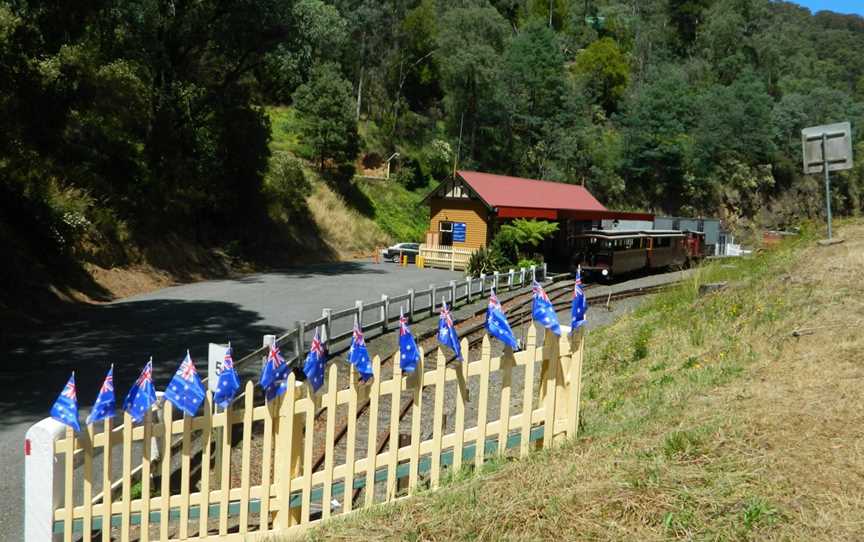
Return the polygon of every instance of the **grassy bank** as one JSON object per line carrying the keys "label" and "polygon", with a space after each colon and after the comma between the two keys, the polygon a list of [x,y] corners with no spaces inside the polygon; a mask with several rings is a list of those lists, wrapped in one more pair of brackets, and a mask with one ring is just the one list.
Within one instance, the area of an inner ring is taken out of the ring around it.
{"label": "grassy bank", "polygon": [[[864,308],[861,269],[864,264],[864,224],[847,222],[839,231],[848,240],[842,245],[818,248],[809,235],[752,258],[710,264],[682,287],[658,296],[612,326],[591,333],[587,340],[582,409],[583,426],[578,439],[556,450],[537,453],[522,461],[497,459],[475,477],[462,475],[439,492],[422,494],[396,505],[378,507],[344,520],[333,521],[309,534],[314,540],[390,540],[508,539],[611,540],[719,540],[860,539],[864,531],[859,519],[864,508],[864,429],[864,402],[859,391],[864,377]],[[699,284],[728,280],[727,289],[700,297]]]}

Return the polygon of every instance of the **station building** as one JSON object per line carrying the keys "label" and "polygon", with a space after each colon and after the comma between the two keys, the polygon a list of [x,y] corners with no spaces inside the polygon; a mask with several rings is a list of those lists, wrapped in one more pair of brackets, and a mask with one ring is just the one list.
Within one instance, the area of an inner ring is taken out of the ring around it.
{"label": "station building", "polygon": [[458,171],[453,178],[441,184],[424,199],[430,205],[430,222],[425,241],[426,246],[449,247],[473,250],[487,245],[501,225],[518,218],[547,220],[559,223],[559,228],[554,238],[548,239],[540,249],[548,262],[566,263],[574,236],[586,230],[600,228],[609,221],[653,221],[653,214],[609,210],[602,204],[583,186],[470,171]]}

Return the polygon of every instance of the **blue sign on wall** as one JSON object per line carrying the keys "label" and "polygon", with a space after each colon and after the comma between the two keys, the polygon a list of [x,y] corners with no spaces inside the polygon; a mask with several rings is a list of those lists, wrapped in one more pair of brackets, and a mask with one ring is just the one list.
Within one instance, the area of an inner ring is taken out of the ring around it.
{"label": "blue sign on wall", "polygon": [[453,242],[465,242],[466,238],[466,224],[464,223],[458,222],[453,224]]}

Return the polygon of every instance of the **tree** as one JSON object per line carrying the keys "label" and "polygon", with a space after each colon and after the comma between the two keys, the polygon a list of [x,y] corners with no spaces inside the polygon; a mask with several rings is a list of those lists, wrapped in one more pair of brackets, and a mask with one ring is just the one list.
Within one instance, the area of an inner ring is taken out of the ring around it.
{"label": "tree", "polygon": [[314,64],[331,61],[338,61],[341,49],[346,40],[347,23],[334,6],[326,4],[320,0],[301,0],[294,4],[292,13],[296,23],[297,32],[292,33],[290,38],[279,44],[275,50],[268,54],[261,74],[264,84],[265,91],[272,102],[288,102],[296,88],[308,79]]}
{"label": "tree", "polygon": [[533,21],[511,41],[504,55],[503,65],[496,89],[496,102],[500,103],[504,114],[500,117],[504,129],[498,134],[502,141],[500,154],[489,158],[489,162],[509,164],[503,167],[513,174],[543,177],[547,168],[549,143],[544,136],[551,135],[549,127],[562,112],[565,97],[569,90],[564,71],[564,60],[553,31],[539,21]]}
{"label": "tree", "polygon": [[683,188],[687,171],[687,160],[692,142],[689,133],[694,123],[693,90],[680,70],[670,66],[666,66],[654,72],[649,80],[625,102],[620,120],[623,129],[625,150],[622,171],[625,178],[628,198],[631,203],[671,212],[678,211],[683,199]]}
{"label": "tree", "polygon": [[312,71],[310,81],[300,86],[293,96],[294,104],[300,126],[300,139],[311,148],[320,168],[324,168],[326,161],[333,160],[337,165],[352,162],[356,157],[359,146],[351,84],[343,78],[338,66],[332,62],[315,67]]}
{"label": "tree", "polygon": [[710,0],[668,0],[667,8],[670,21],[675,29],[675,38],[678,50],[683,53],[687,51],[695,40],[700,24],[702,23],[705,11],[710,4]]}
{"label": "tree", "polygon": [[630,71],[626,55],[622,52],[617,43],[612,38],[603,38],[594,42],[578,54],[572,68],[573,75],[583,84],[586,90],[596,103],[602,106],[607,113],[615,112],[629,82]]}
{"label": "tree", "polygon": [[[437,48],[434,55],[441,75],[441,87],[445,94],[444,103],[451,132],[458,133],[463,120],[467,144],[463,148],[463,155],[473,156],[477,147],[478,137],[484,137],[484,127],[488,126],[487,115],[495,113],[494,86],[499,71],[501,55],[505,47],[509,31],[508,23],[493,7],[486,5],[479,7],[460,7],[449,10],[442,17],[436,39]],[[466,146],[469,152],[464,152]]]}
{"label": "tree", "polygon": [[711,171],[721,160],[734,159],[751,165],[769,163],[774,149],[772,123],[772,101],[763,83],[751,74],[738,79],[729,86],[715,85],[711,87],[700,96],[698,102],[698,122],[694,131],[696,156],[699,167],[702,171]]}

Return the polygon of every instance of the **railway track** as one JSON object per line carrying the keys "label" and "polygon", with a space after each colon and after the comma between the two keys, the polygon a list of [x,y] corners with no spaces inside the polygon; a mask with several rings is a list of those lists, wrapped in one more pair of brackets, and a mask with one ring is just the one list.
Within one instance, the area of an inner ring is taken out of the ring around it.
{"label": "railway track", "polygon": [[[588,285],[584,288],[589,305],[601,302],[606,304],[623,299],[657,293],[675,284],[674,282],[655,286],[634,288],[617,292],[603,293],[591,293],[598,288],[598,285]],[[531,302],[532,293],[528,291],[511,297],[502,303],[508,315],[508,320],[514,329],[531,321]],[[485,333],[485,307],[470,317],[457,323],[456,329],[460,337],[467,339],[470,347],[480,343]],[[572,299],[572,280],[554,284],[546,291],[557,311],[569,307]],[[344,413],[337,413],[334,447],[347,436],[348,416]],[[436,336],[432,335],[418,341],[418,346],[423,349],[427,361],[434,358],[429,355],[438,347]],[[323,440],[313,445],[314,455],[313,472],[323,465],[325,458],[325,444]],[[383,424],[387,427],[378,433],[375,453],[382,453],[390,441],[389,424]],[[403,398],[399,408],[400,423],[410,411],[414,399],[410,396]],[[326,421],[323,408],[316,416],[315,425],[318,430],[313,434],[322,434]],[[356,418],[358,420],[365,416],[369,405],[368,399],[358,406]],[[382,359],[382,370],[392,364],[393,355]],[[356,489],[352,498],[358,499],[360,490]],[[447,364],[456,358],[450,357]]]}

